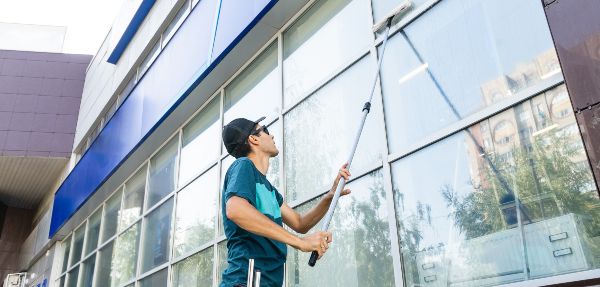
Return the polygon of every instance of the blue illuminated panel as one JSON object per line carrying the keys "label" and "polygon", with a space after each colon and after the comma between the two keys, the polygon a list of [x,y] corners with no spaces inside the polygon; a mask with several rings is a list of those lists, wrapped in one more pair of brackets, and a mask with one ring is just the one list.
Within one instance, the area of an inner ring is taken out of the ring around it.
{"label": "blue illuminated panel", "polygon": [[[220,61],[278,0],[221,0],[201,0],[150,68],[115,114],[110,120],[55,194],[54,205],[49,235],[52,237],[60,228],[136,149],[152,132],[187,96],[191,90],[201,82]],[[217,28],[213,29],[217,19]]]}

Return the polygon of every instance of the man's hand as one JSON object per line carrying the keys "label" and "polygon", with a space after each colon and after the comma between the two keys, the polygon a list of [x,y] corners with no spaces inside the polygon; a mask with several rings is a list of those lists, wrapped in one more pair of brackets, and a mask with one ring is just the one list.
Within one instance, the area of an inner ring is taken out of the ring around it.
{"label": "man's hand", "polygon": [[[347,168],[348,164],[346,163],[339,169],[339,173],[335,179],[331,189],[330,190],[325,196],[326,199],[332,199],[340,181],[342,177],[347,181],[351,175]],[[349,189],[344,189],[340,194],[340,196],[342,196],[350,194],[351,190]]]}
{"label": "man's hand", "polygon": [[329,245],[332,241],[332,236],[331,232],[319,231],[301,239],[303,243],[301,247],[300,245],[300,250],[304,252],[308,252],[317,251],[319,255],[319,259],[322,257],[329,247]]}

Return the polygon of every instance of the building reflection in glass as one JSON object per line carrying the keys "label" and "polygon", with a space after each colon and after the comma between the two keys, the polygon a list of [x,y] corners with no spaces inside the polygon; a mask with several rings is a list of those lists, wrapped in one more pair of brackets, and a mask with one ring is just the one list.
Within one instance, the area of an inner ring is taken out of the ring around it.
{"label": "building reflection in glass", "polygon": [[405,276],[408,286],[489,286],[597,268],[600,264],[600,204],[565,88],[559,86],[488,119],[393,164],[394,191]]}

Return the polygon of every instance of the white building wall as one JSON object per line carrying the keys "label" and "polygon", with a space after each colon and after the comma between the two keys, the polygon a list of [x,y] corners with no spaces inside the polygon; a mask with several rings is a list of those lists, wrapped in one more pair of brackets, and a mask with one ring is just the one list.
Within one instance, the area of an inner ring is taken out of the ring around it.
{"label": "white building wall", "polygon": [[[106,62],[120,36],[110,35],[112,31],[124,29],[113,28],[91,63],[86,76],[74,142],[73,150],[78,151],[84,146],[87,136],[98,123],[120,91],[126,84],[125,80],[131,75],[135,76],[137,64],[142,61],[150,47],[148,46],[155,37],[160,37],[160,32],[169,22],[176,9],[181,0],[157,0],[136,33],[116,65]],[[122,9],[137,9],[138,5],[127,5]],[[119,13],[119,15],[129,14],[131,13]],[[124,21],[114,21],[119,24]],[[126,21],[125,26],[130,21]]]}

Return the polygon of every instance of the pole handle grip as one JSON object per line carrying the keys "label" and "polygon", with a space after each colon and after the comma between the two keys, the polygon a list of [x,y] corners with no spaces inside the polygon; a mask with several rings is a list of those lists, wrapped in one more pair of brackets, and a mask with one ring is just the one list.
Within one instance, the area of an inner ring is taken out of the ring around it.
{"label": "pole handle grip", "polygon": [[318,252],[316,251],[312,251],[308,264],[310,267],[314,267],[317,261],[318,257]]}

